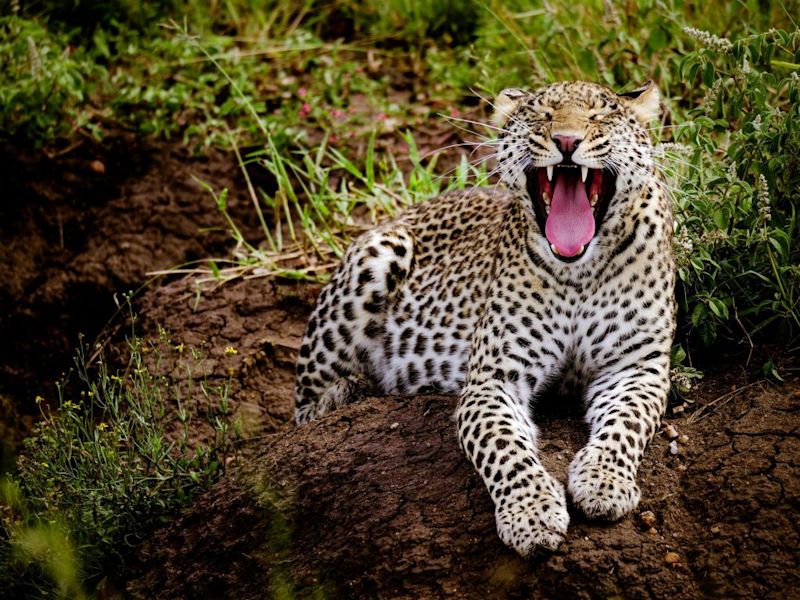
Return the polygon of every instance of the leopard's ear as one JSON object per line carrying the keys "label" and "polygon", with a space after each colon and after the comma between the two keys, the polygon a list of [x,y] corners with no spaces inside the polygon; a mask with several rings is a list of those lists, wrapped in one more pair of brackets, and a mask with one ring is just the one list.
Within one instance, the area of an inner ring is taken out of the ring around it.
{"label": "leopard's ear", "polygon": [[515,88],[508,88],[501,91],[496,98],[494,102],[494,112],[492,116],[492,123],[498,127],[503,127],[507,122],[510,116],[519,106],[529,94],[523,90]]}
{"label": "leopard's ear", "polygon": [[647,126],[650,122],[658,117],[660,113],[660,94],[657,86],[652,80],[648,80],[644,85],[630,92],[626,92],[618,95],[621,99],[634,113],[637,119],[643,126]]}

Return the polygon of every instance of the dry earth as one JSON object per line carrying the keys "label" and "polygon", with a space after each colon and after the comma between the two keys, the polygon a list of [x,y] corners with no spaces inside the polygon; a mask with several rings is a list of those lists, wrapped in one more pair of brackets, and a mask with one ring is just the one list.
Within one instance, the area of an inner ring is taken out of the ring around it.
{"label": "dry earth", "polygon": [[[169,318],[173,330],[216,351],[217,369],[235,372],[234,396],[240,413],[258,417],[243,458],[198,502],[141,548],[128,575],[127,590],[136,598],[262,598],[288,589],[298,596],[413,598],[723,598],[784,597],[800,590],[800,381],[794,376],[779,386],[760,381],[747,383],[744,370],[735,368],[710,374],[691,397],[690,410],[675,415],[673,406],[667,420],[681,435],[678,455],[671,455],[664,432],[652,444],[640,471],[643,501],[635,514],[613,525],[588,522],[575,512],[566,544],[553,553],[522,561],[497,540],[488,493],[458,449],[452,417],[453,397],[374,398],[299,429],[290,425],[293,356],[317,288],[301,284],[252,279],[224,287],[204,297],[195,311],[186,282],[176,282],[149,293],[143,308],[149,319]],[[563,479],[572,455],[586,438],[574,402],[553,399],[541,408],[545,434],[542,443],[545,464]],[[232,344],[240,353],[227,358],[221,349]]]}

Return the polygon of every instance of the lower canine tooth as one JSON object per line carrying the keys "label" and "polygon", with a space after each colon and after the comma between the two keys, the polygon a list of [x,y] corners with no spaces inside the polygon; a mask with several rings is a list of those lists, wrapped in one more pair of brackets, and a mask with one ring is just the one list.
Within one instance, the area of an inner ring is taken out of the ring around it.
{"label": "lower canine tooth", "polygon": [[582,245],[579,249],[577,254],[579,255],[583,253],[585,249],[585,245]]}
{"label": "lower canine tooth", "polygon": [[550,246],[551,249],[554,254],[559,254],[554,244],[551,243]]}
{"label": "lower canine tooth", "polygon": [[593,207],[597,204],[598,200],[598,196],[597,194],[593,194],[590,199],[590,205]]}
{"label": "lower canine tooth", "polygon": [[551,203],[551,199],[549,195],[545,192],[542,193],[542,198],[545,204],[545,205],[549,205]]}

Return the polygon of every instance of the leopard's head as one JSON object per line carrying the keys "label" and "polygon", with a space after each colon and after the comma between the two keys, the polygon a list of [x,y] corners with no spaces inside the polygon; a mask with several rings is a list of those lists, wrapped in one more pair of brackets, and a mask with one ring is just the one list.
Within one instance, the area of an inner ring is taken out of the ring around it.
{"label": "leopard's head", "polygon": [[654,177],[653,150],[647,126],[659,114],[659,91],[651,80],[632,92],[618,94],[600,85],[583,82],[557,83],[532,92],[518,89],[505,89],[495,102],[494,124],[500,129],[497,160],[501,179],[513,192],[524,197],[554,256],[565,262],[572,262],[582,257],[601,231],[612,231],[615,221],[624,217],[629,199]]}

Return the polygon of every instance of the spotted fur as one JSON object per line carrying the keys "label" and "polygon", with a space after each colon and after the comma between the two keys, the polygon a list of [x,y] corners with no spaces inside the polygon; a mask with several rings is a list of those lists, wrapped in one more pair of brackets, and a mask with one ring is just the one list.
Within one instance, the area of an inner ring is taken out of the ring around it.
{"label": "spotted fur", "polygon": [[[567,385],[582,391],[590,433],[588,444],[577,453],[569,469],[567,489],[575,505],[589,517],[614,520],[634,510],[641,496],[635,477],[646,446],[659,426],[669,390],[669,350],[674,330],[674,265],[671,249],[672,220],[668,195],[655,168],[646,124],[658,111],[658,92],[651,83],[626,97],[592,83],[558,83],[533,92],[507,90],[498,97],[496,123],[499,129],[497,160],[504,189],[480,189],[452,193],[421,204],[356,240],[321,295],[308,326],[297,363],[296,420],[300,424],[368,394],[413,394],[429,391],[460,393],[456,416],[460,445],[484,481],[494,504],[499,537],[522,555],[560,544],[569,524],[564,486],[543,469],[537,451],[538,429],[531,416],[532,403],[548,388]],[[614,172],[617,184],[596,234],[578,259],[568,263],[555,256],[534,213],[526,181],[526,170],[556,163],[563,158],[552,136],[566,132],[581,139],[571,159],[576,163]]]}

